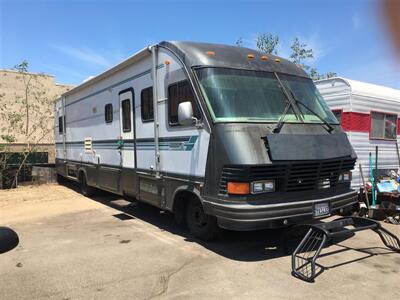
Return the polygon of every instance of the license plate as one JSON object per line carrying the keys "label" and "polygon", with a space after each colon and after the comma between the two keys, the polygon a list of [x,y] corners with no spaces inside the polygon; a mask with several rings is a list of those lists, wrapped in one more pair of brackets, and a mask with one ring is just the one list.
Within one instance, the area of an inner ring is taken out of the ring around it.
{"label": "license plate", "polygon": [[330,210],[329,203],[318,203],[314,205],[314,209],[313,214],[314,217],[318,217],[325,216],[330,214]]}

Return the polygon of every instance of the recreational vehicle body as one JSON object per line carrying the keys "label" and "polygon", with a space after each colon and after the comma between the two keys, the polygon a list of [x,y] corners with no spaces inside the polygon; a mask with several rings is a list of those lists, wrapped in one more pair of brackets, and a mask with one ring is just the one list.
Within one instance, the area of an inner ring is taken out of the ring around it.
{"label": "recreational vehicle body", "polygon": [[193,234],[201,239],[212,239],[219,227],[236,230],[250,230],[291,225],[308,219],[325,217],[350,207],[357,201],[357,193],[350,188],[349,173],[354,167],[356,156],[345,134],[306,73],[296,65],[282,58],[241,47],[191,42],[163,42],[142,50],[118,65],[65,93],[56,104],[56,164],[58,175],[80,182],[83,194],[88,195],[94,187],[121,195],[127,195],[174,213],[178,222],[186,223]]}

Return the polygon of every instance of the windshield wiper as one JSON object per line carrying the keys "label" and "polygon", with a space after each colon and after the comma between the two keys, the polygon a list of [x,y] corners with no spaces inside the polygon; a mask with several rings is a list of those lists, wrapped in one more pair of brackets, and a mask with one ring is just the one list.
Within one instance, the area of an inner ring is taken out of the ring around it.
{"label": "windshield wiper", "polygon": [[296,104],[300,104],[301,105],[314,115],[320,119],[323,123],[323,124],[327,126],[329,128],[324,128],[326,127],[322,126],[328,133],[332,133],[333,130],[334,132],[334,127],[332,126],[323,118],[317,113],[310,108],[305,104],[297,99],[294,94],[292,90],[288,89],[292,97]]}
{"label": "windshield wiper", "polygon": [[[285,123],[284,120],[289,110],[289,108],[292,108],[293,113],[296,115],[296,119],[300,117],[300,120],[302,120],[300,113],[300,109],[299,111],[297,107],[295,107],[287,91],[279,77],[275,72],[274,74],[278,82],[279,87],[282,91],[285,97],[287,104],[277,124],[273,130],[272,129],[273,133],[279,133]],[[293,100],[295,100],[294,97]]]}
{"label": "windshield wiper", "polygon": [[291,103],[288,101],[286,106],[278,122],[272,131],[274,133],[280,133],[280,132],[282,128],[285,123],[285,121],[284,120],[288,112],[290,107],[291,107]]}

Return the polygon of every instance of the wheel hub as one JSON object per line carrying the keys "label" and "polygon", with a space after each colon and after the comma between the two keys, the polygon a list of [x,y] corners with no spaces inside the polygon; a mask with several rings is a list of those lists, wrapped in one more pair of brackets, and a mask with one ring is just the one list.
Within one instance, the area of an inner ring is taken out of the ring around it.
{"label": "wheel hub", "polygon": [[202,207],[196,206],[194,209],[193,214],[194,220],[196,225],[200,227],[204,227],[207,224],[206,219],[204,213],[201,208]]}

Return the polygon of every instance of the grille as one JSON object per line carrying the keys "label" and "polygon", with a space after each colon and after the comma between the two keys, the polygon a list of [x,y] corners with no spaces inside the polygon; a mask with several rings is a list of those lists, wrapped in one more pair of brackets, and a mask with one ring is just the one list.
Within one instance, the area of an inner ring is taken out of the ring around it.
{"label": "grille", "polygon": [[221,194],[227,194],[227,181],[240,182],[248,182],[260,180],[274,179],[277,191],[293,192],[311,190],[323,188],[332,187],[338,183],[339,175],[344,172],[352,170],[355,164],[355,159],[341,159],[339,160],[309,161],[295,162],[288,162],[265,166],[225,166],[222,171],[220,181],[219,190]]}

